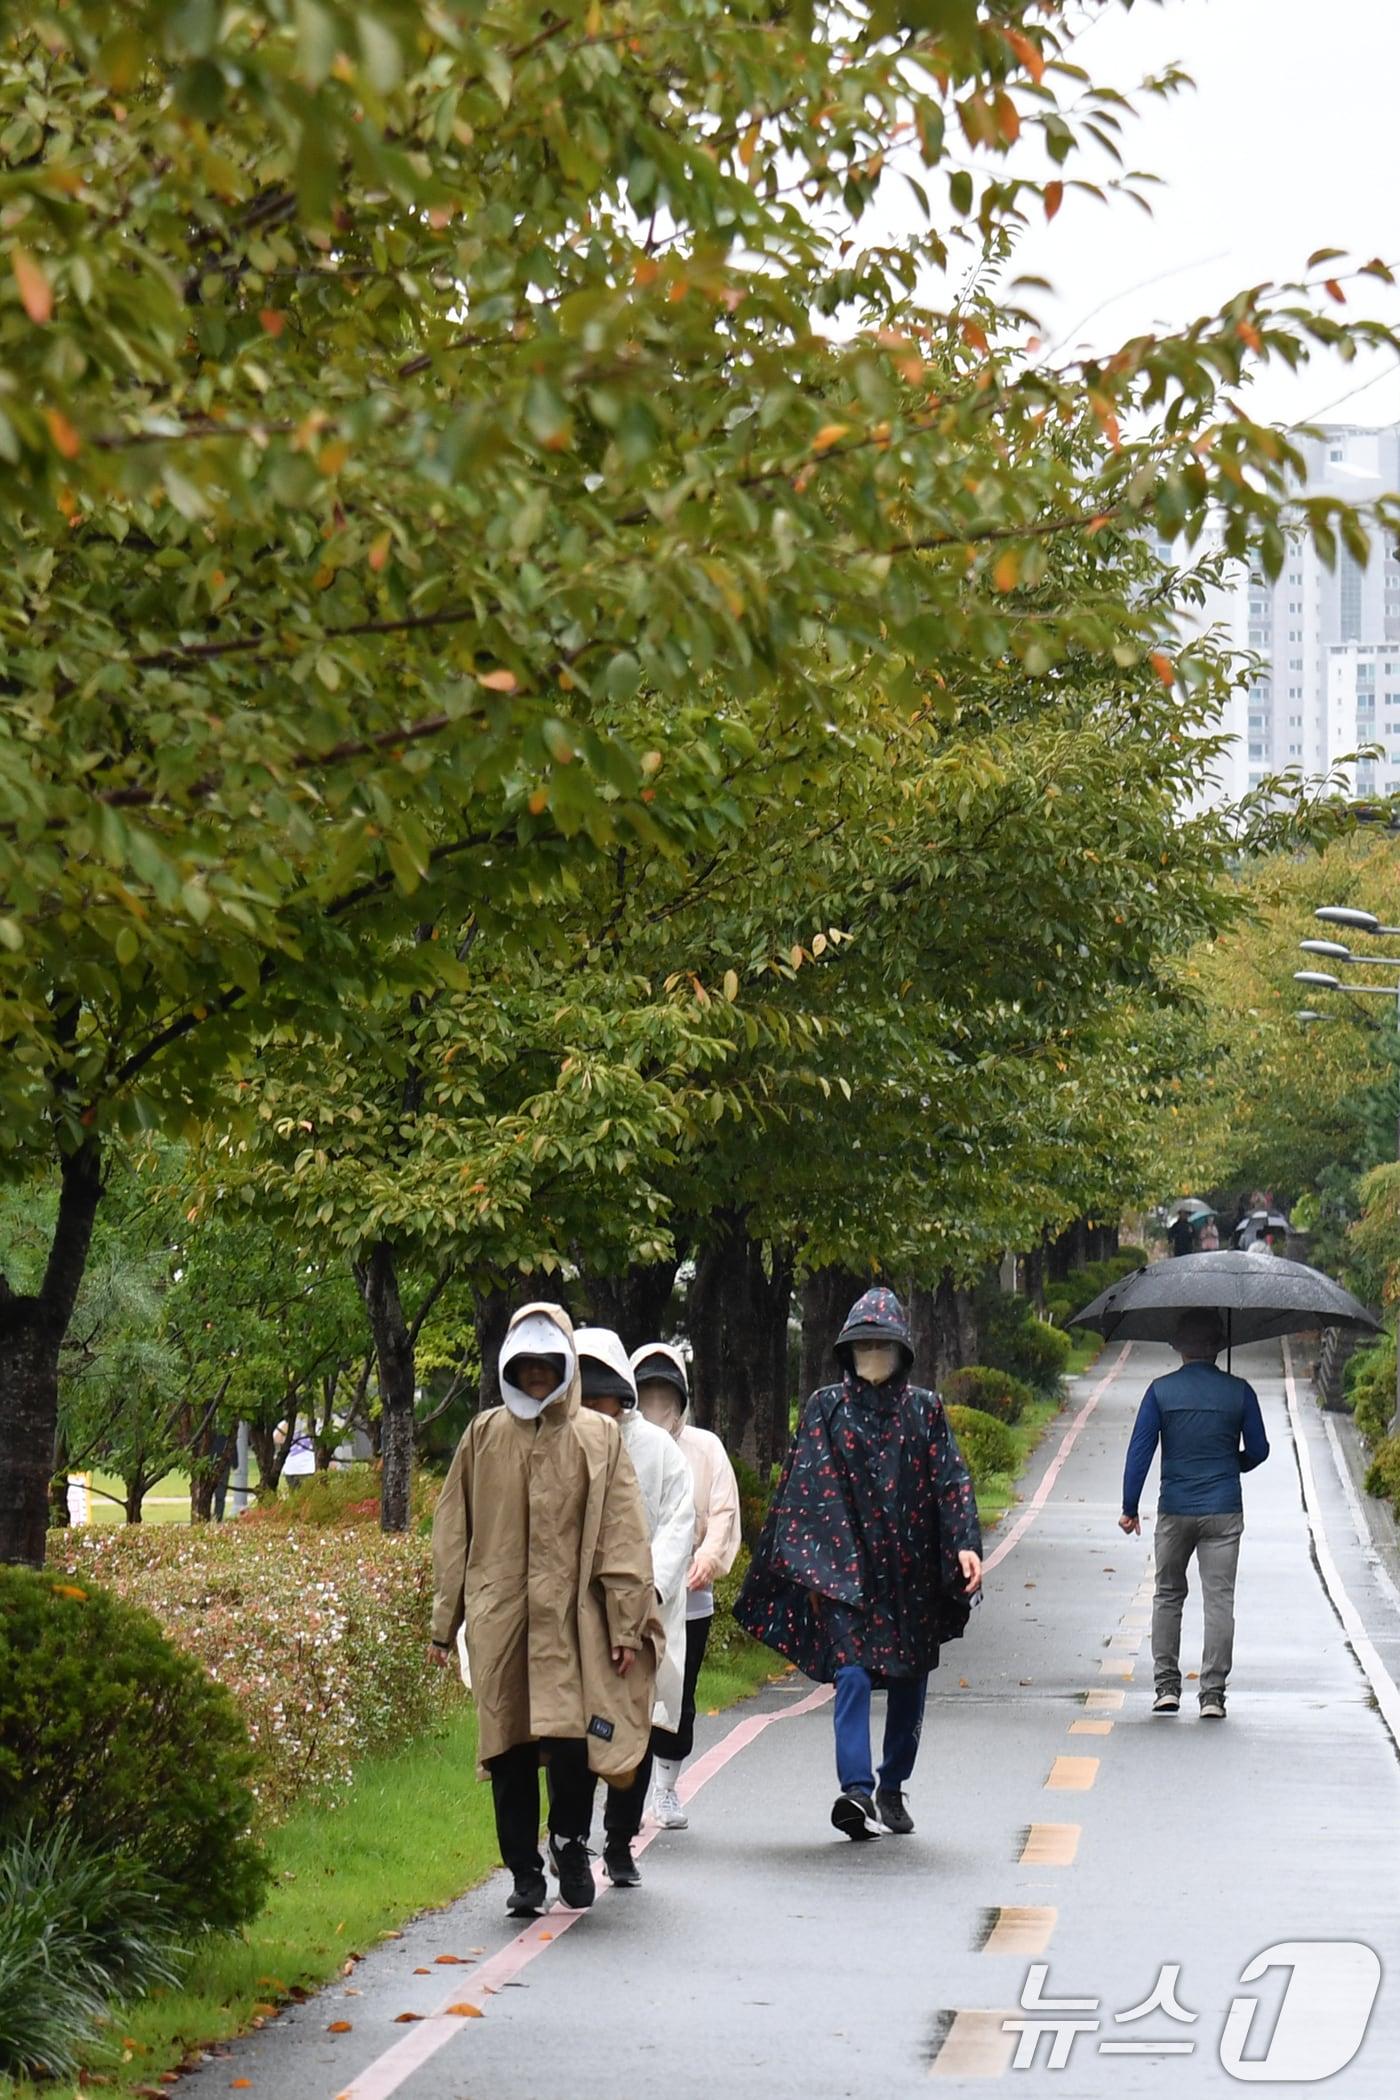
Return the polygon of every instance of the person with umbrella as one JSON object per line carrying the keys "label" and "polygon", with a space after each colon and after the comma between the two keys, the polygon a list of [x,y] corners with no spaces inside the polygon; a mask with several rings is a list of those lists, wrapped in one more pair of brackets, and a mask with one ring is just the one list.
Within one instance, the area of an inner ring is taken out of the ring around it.
{"label": "person with umbrella", "polygon": [[1167,1236],[1172,1256],[1179,1257],[1189,1255],[1195,1251],[1195,1230],[1188,1208],[1183,1204],[1177,1211],[1168,1227]]}
{"label": "person with umbrella", "polygon": [[1178,1713],[1181,1695],[1180,1640],[1190,1561],[1195,1558],[1202,1590],[1204,1627],[1199,1706],[1202,1720],[1224,1720],[1226,1687],[1233,1659],[1235,1582],[1244,1521],[1241,1476],[1269,1458],[1269,1446],[1256,1392],[1247,1382],[1221,1370],[1216,1360],[1226,1341],[1225,1324],[1217,1310],[1202,1308],[1181,1313],[1174,1335],[1181,1368],[1151,1382],[1140,1404],[1125,1463],[1121,1529],[1140,1535],[1139,1503],[1149,1467],[1160,1443],[1161,1469],[1154,1547],[1156,1578],[1152,1634],[1156,1713]]}

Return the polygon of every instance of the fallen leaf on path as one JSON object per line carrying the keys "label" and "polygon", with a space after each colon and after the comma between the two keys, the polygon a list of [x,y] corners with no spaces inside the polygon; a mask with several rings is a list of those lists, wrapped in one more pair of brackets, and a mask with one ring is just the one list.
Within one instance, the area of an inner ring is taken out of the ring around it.
{"label": "fallen leaf on path", "polygon": [[1035,1581],[1028,1581],[1024,1583],[1023,1587],[1029,1590],[1034,1589],[1038,1586]]}
{"label": "fallen leaf on path", "polygon": [[459,2003],[446,2008],[447,2013],[459,2016],[473,2018],[483,2018],[484,2014],[479,2007],[468,2003]]}
{"label": "fallen leaf on path", "polygon": [[426,2016],[418,2012],[406,2011],[396,2016],[395,2024],[418,2022]]}
{"label": "fallen leaf on path", "polygon": [[335,2034],[353,2031],[353,2023],[348,2020],[337,2020],[328,2024],[326,2032]]}
{"label": "fallen leaf on path", "polygon": [[379,1939],[397,1940],[403,1937],[402,1931],[398,1930],[386,1930],[379,1934]]}
{"label": "fallen leaf on path", "polygon": [[412,1972],[416,1975],[428,1975],[432,1972],[427,1966],[419,1966]]}
{"label": "fallen leaf on path", "polygon": [[466,1958],[448,1953],[441,1954],[435,1958],[436,1965],[465,1965]]}
{"label": "fallen leaf on path", "polygon": [[959,1688],[969,1688],[969,1683],[970,1681],[965,1678],[961,1678],[959,1681]]}

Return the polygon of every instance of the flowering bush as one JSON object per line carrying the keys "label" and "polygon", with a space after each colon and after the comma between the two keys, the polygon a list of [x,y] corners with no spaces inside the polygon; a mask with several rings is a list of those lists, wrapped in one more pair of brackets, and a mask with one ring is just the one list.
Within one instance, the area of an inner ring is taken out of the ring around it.
{"label": "flowering bush", "polygon": [[264,1811],[276,1817],[306,1792],[340,1788],[359,1757],[393,1747],[431,1724],[459,1689],[453,1676],[424,1667],[431,1600],[431,1548],[425,1538],[386,1536],[374,1528],[268,1527],[238,1523],[220,1526],[77,1529],[50,1535],[49,1570],[95,1581],[153,1614],[170,1638],[231,1692],[241,1708],[259,1759],[256,1789]]}

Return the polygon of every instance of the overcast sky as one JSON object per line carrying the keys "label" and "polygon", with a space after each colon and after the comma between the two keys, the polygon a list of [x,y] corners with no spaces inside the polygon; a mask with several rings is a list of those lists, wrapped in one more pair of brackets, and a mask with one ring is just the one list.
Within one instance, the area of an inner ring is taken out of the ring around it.
{"label": "overcast sky", "polygon": [[[1196,79],[1196,90],[1162,105],[1150,101],[1125,140],[1128,163],[1161,176],[1150,220],[1126,200],[1102,206],[1071,195],[1053,225],[1025,246],[1020,267],[1053,281],[1055,301],[1036,295],[1058,335],[1101,348],[1149,328],[1179,326],[1251,282],[1302,276],[1309,253],[1325,245],[1400,265],[1400,124],[1400,7],[1395,0],[1169,0],[1161,7],[1140,0],[1129,15],[1110,10],[1081,37],[1073,54],[1097,83],[1122,87],[1176,59]],[[1251,403],[1270,418],[1292,421],[1317,416],[1369,424],[1400,421],[1400,370],[1389,355],[1350,365],[1322,357],[1297,380],[1280,367],[1261,377]],[[1400,296],[1366,279],[1349,294],[1361,310],[1400,326]],[[1377,382],[1329,407],[1365,379]]]}

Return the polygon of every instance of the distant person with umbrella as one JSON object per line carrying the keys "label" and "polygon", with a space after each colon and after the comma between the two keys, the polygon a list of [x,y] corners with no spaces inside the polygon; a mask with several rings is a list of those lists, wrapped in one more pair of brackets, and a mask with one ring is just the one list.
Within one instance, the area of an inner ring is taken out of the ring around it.
{"label": "distant person with umbrella", "polygon": [[1266,1461],[1270,1450],[1256,1393],[1247,1382],[1219,1369],[1216,1359],[1226,1343],[1225,1322],[1215,1309],[1201,1308],[1181,1313],[1174,1335],[1181,1368],[1151,1382],[1140,1405],[1125,1464],[1121,1529],[1130,1535],[1142,1532],[1138,1506],[1149,1468],[1160,1443],[1161,1469],[1154,1546],[1156,1581],[1152,1633],[1156,1713],[1178,1713],[1181,1695],[1180,1640],[1190,1561],[1196,1558],[1203,1598],[1204,1642],[1200,1679],[1200,1717],[1224,1721],[1226,1686],[1233,1659],[1235,1580],[1244,1522],[1241,1476]]}
{"label": "distant person with umbrella", "polygon": [[1176,1214],[1168,1227],[1167,1236],[1172,1256],[1179,1257],[1188,1255],[1195,1251],[1195,1230],[1188,1211],[1184,1206]]}

